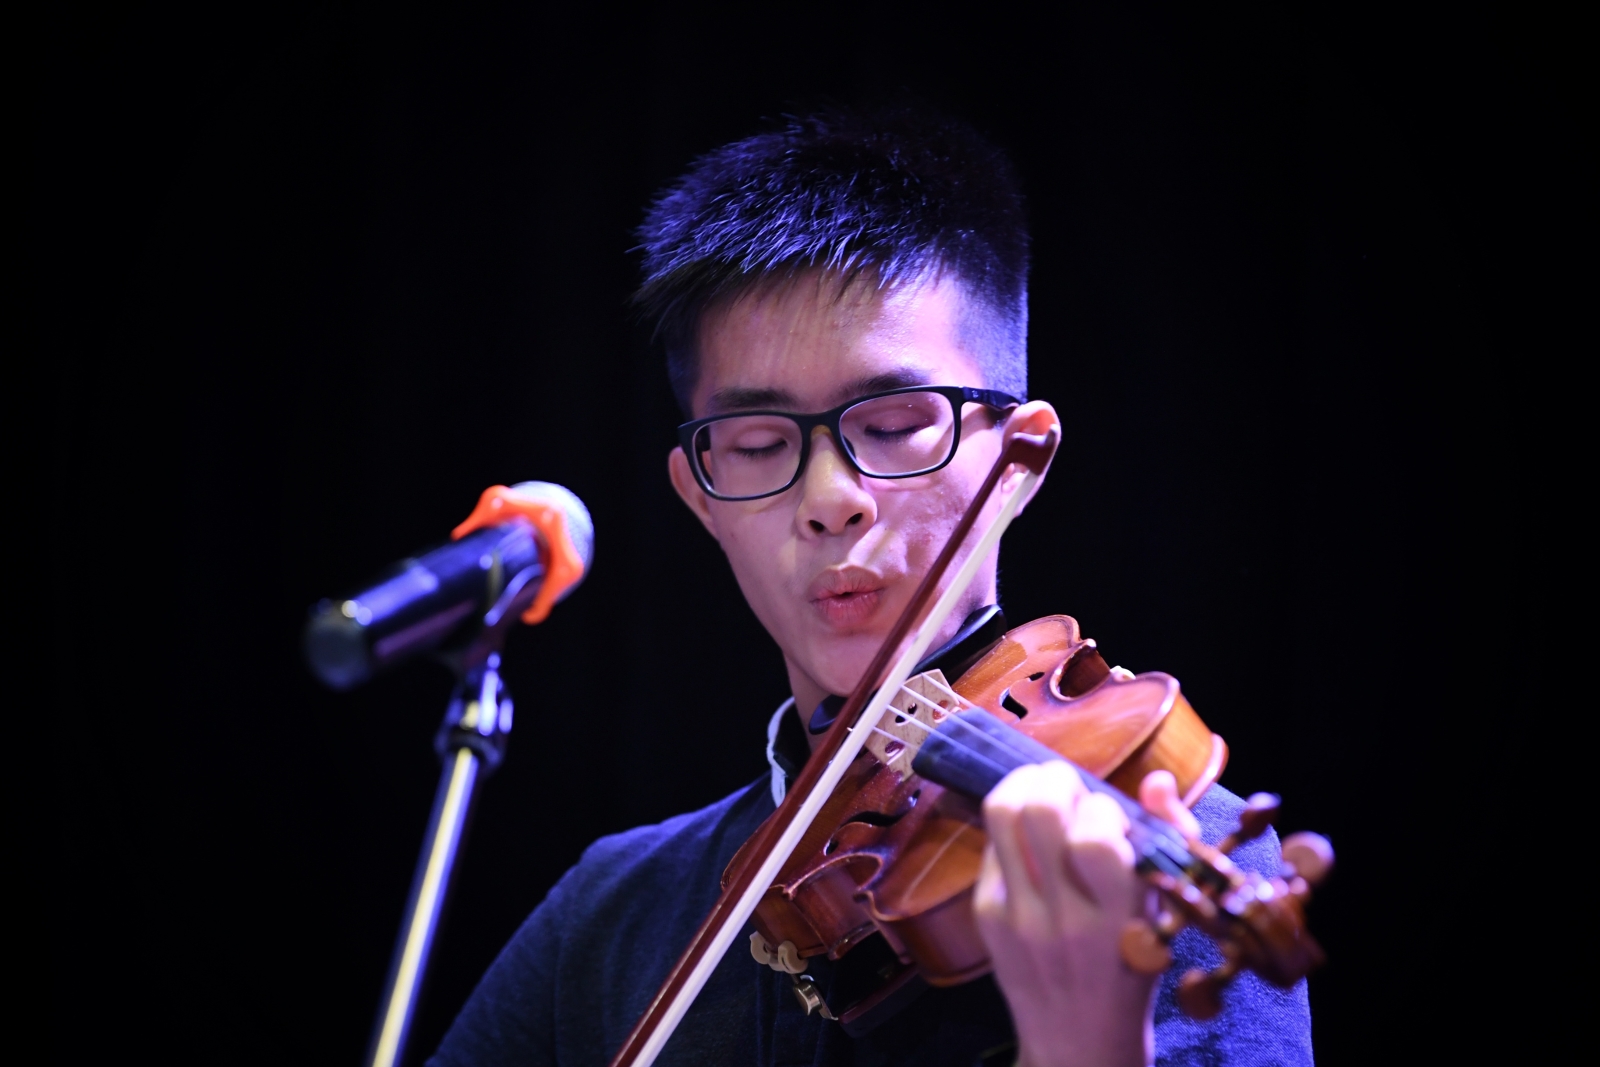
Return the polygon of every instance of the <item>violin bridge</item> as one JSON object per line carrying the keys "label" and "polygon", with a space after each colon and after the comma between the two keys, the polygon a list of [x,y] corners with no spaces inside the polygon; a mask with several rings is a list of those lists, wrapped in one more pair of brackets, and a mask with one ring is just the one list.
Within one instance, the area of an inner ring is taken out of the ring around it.
{"label": "violin bridge", "polygon": [[953,714],[966,710],[973,706],[951,688],[940,670],[932,670],[908,679],[891,701],[865,744],[865,748],[882,763],[904,775],[910,773],[910,766],[927,736]]}

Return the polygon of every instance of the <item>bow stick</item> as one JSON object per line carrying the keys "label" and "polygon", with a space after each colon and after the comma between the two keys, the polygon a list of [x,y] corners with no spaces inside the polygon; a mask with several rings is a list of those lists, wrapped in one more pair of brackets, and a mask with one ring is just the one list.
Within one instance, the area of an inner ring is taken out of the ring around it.
{"label": "bow stick", "polygon": [[[611,1061],[611,1067],[650,1067],[794,850],[873,731],[855,728],[858,723],[874,726],[906,680],[1048,466],[1060,441],[1060,427],[1054,425],[1043,435],[1013,434],[952,534],[836,718],[788,792],[775,817],[765,823],[748,860],[726,886],[646,1010]],[[1015,463],[1026,472],[930,611],[921,614],[1005,473]],[[904,643],[904,649],[890,667],[889,662]]]}

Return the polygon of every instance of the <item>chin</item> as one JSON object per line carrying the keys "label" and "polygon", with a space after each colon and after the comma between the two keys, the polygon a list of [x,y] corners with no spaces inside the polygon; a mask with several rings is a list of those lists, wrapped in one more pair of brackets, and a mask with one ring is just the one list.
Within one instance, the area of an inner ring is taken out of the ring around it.
{"label": "chin", "polygon": [[847,695],[854,689],[882,642],[882,634],[855,633],[844,635],[832,635],[814,643],[817,665],[812,677],[832,694]]}

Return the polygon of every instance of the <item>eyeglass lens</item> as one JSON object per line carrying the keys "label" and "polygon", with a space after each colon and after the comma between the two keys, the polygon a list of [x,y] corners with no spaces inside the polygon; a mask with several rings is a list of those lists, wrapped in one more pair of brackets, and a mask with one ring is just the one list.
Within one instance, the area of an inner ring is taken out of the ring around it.
{"label": "eyeglass lens", "polygon": [[[843,443],[860,469],[868,475],[903,476],[937,468],[949,458],[956,438],[955,415],[950,399],[933,392],[909,392],[868,399],[846,410],[839,419]],[[724,418],[702,428],[695,437],[697,460],[715,494],[733,497],[757,496],[780,490],[795,477],[801,452],[800,426],[790,418],[777,415],[749,415]]]}

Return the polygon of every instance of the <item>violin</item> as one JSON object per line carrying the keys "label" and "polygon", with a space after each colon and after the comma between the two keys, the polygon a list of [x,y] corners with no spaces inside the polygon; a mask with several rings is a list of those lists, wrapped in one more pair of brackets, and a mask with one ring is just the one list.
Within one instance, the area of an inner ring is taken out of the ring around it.
{"label": "violin", "polygon": [[[836,1016],[804,977],[805,959],[825,954],[837,960],[884,945],[893,956],[836,1015],[849,1032],[867,1028],[903,1003],[917,982],[955,986],[990,969],[971,904],[985,844],[980,801],[1008,772],[1026,764],[1065,759],[1075,765],[1086,787],[1116,799],[1128,818],[1137,871],[1158,892],[1163,906],[1154,920],[1129,922],[1119,943],[1124,961],[1139,973],[1158,974],[1170,964],[1170,940],[1187,925],[1217,940],[1225,961],[1210,973],[1191,972],[1180,982],[1179,1005],[1196,1018],[1216,1015],[1226,983],[1246,969],[1287,988],[1319,965],[1324,956],[1304,925],[1304,904],[1333,863],[1331,846],[1315,834],[1284,839],[1282,876],[1267,878],[1239,869],[1226,854],[1267,829],[1278,800],[1262,793],[1247,801],[1238,829],[1213,849],[1149,813],[1130,795],[1150,770],[1172,771],[1185,804],[1196,803],[1226,765],[1227,745],[1203,724],[1170,675],[1114,673],[1071,618],[1053,615],[1008,632],[953,680],[923,662],[930,644],[1054,456],[1061,434],[1055,426],[1044,435],[1014,433],[899,618],[772,816],[746,842],[724,872],[721,894],[610,1066],[648,1067],[747,922],[756,926],[749,947],[756,960],[795,976],[795,993],[808,1010]],[[1005,474],[1023,471],[990,524],[969,548],[966,541]]]}
{"label": "violin", "polygon": [[[1216,848],[1186,839],[1130,799],[1151,770],[1173,772],[1183,802],[1192,808],[1227,764],[1227,743],[1208,729],[1168,674],[1114,672],[1069,616],[1049,616],[1006,632],[951,684],[940,669],[923,670],[904,684],[849,771],[754,912],[750,951],[759,962],[793,975],[801,1004],[835,1018],[851,1033],[865,1033],[922,986],[951,986],[979,977],[991,969],[971,903],[986,842],[979,802],[1007,773],[1022,764],[1067,759],[1089,787],[1117,799],[1129,818],[1138,870],[1161,891],[1164,906],[1154,922],[1129,924],[1121,946],[1126,963],[1144,973],[1160,973],[1172,962],[1168,944],[1184,925],[1197,925],[1224,946],[1225,964],[1210,973],[1187,974],[1178,992],[1180,1006],[1193,1017],[1208,1018],[1220,1011],[1222,988],[1245,968],[1287,988],[1323,961],[1320,949],[1304,928],[1303,908],[1312,887],[1331,867],[1331,850],[1318,835],[1294,835],[1283,842],[1287,876],[1271,880],[1238,869],[1225,854],[1267,830],[1279,800],[1263,793],[1249,799],[1240,828]],[[889,949],[866,950],[877,980],[824,1003],[804,972],[811,956],[840,960],[877,934]],[[730,863],[725,882],[746,859],[747,845]]]}

